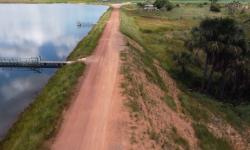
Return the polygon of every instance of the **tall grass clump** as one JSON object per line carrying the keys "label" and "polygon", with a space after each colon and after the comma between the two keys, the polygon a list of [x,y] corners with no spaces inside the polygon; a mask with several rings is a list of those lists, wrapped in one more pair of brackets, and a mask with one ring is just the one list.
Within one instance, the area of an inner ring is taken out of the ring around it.
{"label": "tall grass clump", "polygon": [[209,131],[206,126],[205,126],[201,124],[193,124],[193,127],[195,131],[196,136],[199,138],[199,145],[202,150],[231,150],[233,149],[225,139],[219,138],[215,136],[210,132]]}

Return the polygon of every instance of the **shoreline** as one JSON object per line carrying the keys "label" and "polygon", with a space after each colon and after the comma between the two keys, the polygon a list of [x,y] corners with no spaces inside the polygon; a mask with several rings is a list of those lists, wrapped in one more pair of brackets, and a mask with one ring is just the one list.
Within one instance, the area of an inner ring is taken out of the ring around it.
{"label": "shoreline", "polygon": [[[0,150],[17,149],[21,149],[25,150],[32,149],[37,149],[44,145],[44,143],[53,137],[56,132],[59,123],[62,117],[63,112],[71,102],[71,98],[75,94],[73,92],[77,85],[79,80],[84,73],[85,67],[87,65],[78,63],[76,64],[67,65],[57,70],[53,76],[49,79],[47,83],[39,93],[31,104],[22,112],[20,114],[15,122],[9,129],[7,133],[0,141]],[[105,13],[100,17],[96,25],[94,25],[87,35],[79,41],[75,48],[72,51],[67,58],[67,60],[73,60],[89,56],[95,48],[103,31],[107,21],[110,16],[111,10],[109,7]]]}

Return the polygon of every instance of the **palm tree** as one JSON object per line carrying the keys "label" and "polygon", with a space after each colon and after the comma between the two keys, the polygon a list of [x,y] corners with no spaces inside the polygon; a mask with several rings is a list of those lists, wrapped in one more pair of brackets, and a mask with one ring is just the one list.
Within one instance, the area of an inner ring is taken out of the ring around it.
{"label": "palm tree", "polygon": [[240,59],[244,59],[245,54],[248,52],[246,39],[244,31],[233,19],[227,18],[215,18],[211,19],[206,19],[202,21],[199,27],[194,28],[191,32],[192,38],[188,42],[187,46],[191,49],[198,49],[204,52],[206,55],[204,66],[204,75],[203,79],[202,90],[206,90],[208,92],[210,88],[212,79],[213,79],[213,75],[215,71],[219,72],[221,75],[220,82],[221,80],[220,89],[220,96],[223,97],[224,93],[225,85],[226,73],[230,67],[235,61]]}
{"label": "palm tree", "polygon": [[173,59],[177,65],[181,67],[182,73],[183,74],[187,73],[186,72],[186,65],[190,63],[191,62],[192,62],[191,54],[186,51],[184,51],[182,52],[176,53],[173,55]]}
{"label": "palm tree", "polygon": [[216,3],[218,0],[208,0],[211,1],[212,4]]}

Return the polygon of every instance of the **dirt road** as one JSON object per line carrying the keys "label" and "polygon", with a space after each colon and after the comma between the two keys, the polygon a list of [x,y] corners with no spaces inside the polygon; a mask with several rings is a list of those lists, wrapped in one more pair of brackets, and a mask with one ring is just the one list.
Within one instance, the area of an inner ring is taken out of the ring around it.
{"label": "dirt road", "polygon": [[55,139],[52,145],[52,150],[92,150],[115,149],[123,149],[124,141],[122,138],[122,130],[118,129],[122,126],[121,112],[121,106],[122,104],[119,92],[119,67],[120,63],[119,56],[119,51],[123,49],[124,44],[122,35],[119,31],[119,5],[115,5],[110,18],[105,28],[94,54],[87,59],[87,68],[84,76],[84,80],[80,88],[78,95],[65,114],[64,120],[58,134]]}

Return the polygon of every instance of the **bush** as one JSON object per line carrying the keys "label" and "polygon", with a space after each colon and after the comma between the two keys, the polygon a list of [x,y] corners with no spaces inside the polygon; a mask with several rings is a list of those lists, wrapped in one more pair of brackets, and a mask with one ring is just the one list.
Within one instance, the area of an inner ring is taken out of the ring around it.
{"label": "bush", "polygon": [[199,146],[200,146],[202,150],[232,150],[233,148],[231,146],[225,139],[217,137],[210,132],[205,125],[201,124],[193,124],[193,127],[195,131],[195,133],[199,140]]}
{"label": "bush", "polygon": [[169,0],[156,0],[153,5],[159,9],[165,9],[169,11],[173,9],[174,5],[173,7],[172,3],[169,2]]}
{"label": "bush", "polygon": [[210,7],[210,11],[215,12],[220,12],[220,6],[216,4],[212,4]]}
{"label": "bush", "polygon": [[137,5],[139,7],[144,7],[145,5],[146,4],[142,2],[138,2]]}
{"label": "bush", "polygon": [[204,5],[203,4],[199,4],[198,7],[202,8]]}
{"label": "bush", "polygon": [[245,8],[244,10],[243,8],[240,12],[240,14],[245,14],[246,12]]}
{"label": "bush", "polygon": [[167,11],[169,11],[173,9],[175,7],[172,5],[173,4],[169,2],[165,7]]}
{"label": "bush", "polygon": [[[234,105],[243,102],[249,102],[249,95],[250,79],[249,72],[250,74],[249,65],[249,58],[250,52],[248,48],[248,45],[245,31],[236,20],[229,18],[209,18],[202,21],[199,27],[192,28],[190,40],[185,45],[192,50],[194,54],[196,49],[201,50],[201,52],[205,54],[203,65],[204,65],[202,69],[203,71],[202,91],[216,96],[222,100],[233,103]],[[198,54],[196,57],[199,58]],[[214,74],[216,71],[216,75]]]}
{"label": "bush", "polygon": [[188,52],[190,51],[183,51],[181,52],[177,52],[173,54],[173,59],[178,67],[180,67],[182,71],[182,74],[185,74],[186,72],[186,66],[191,63],[192,63],[193,59],[191,53]]}

